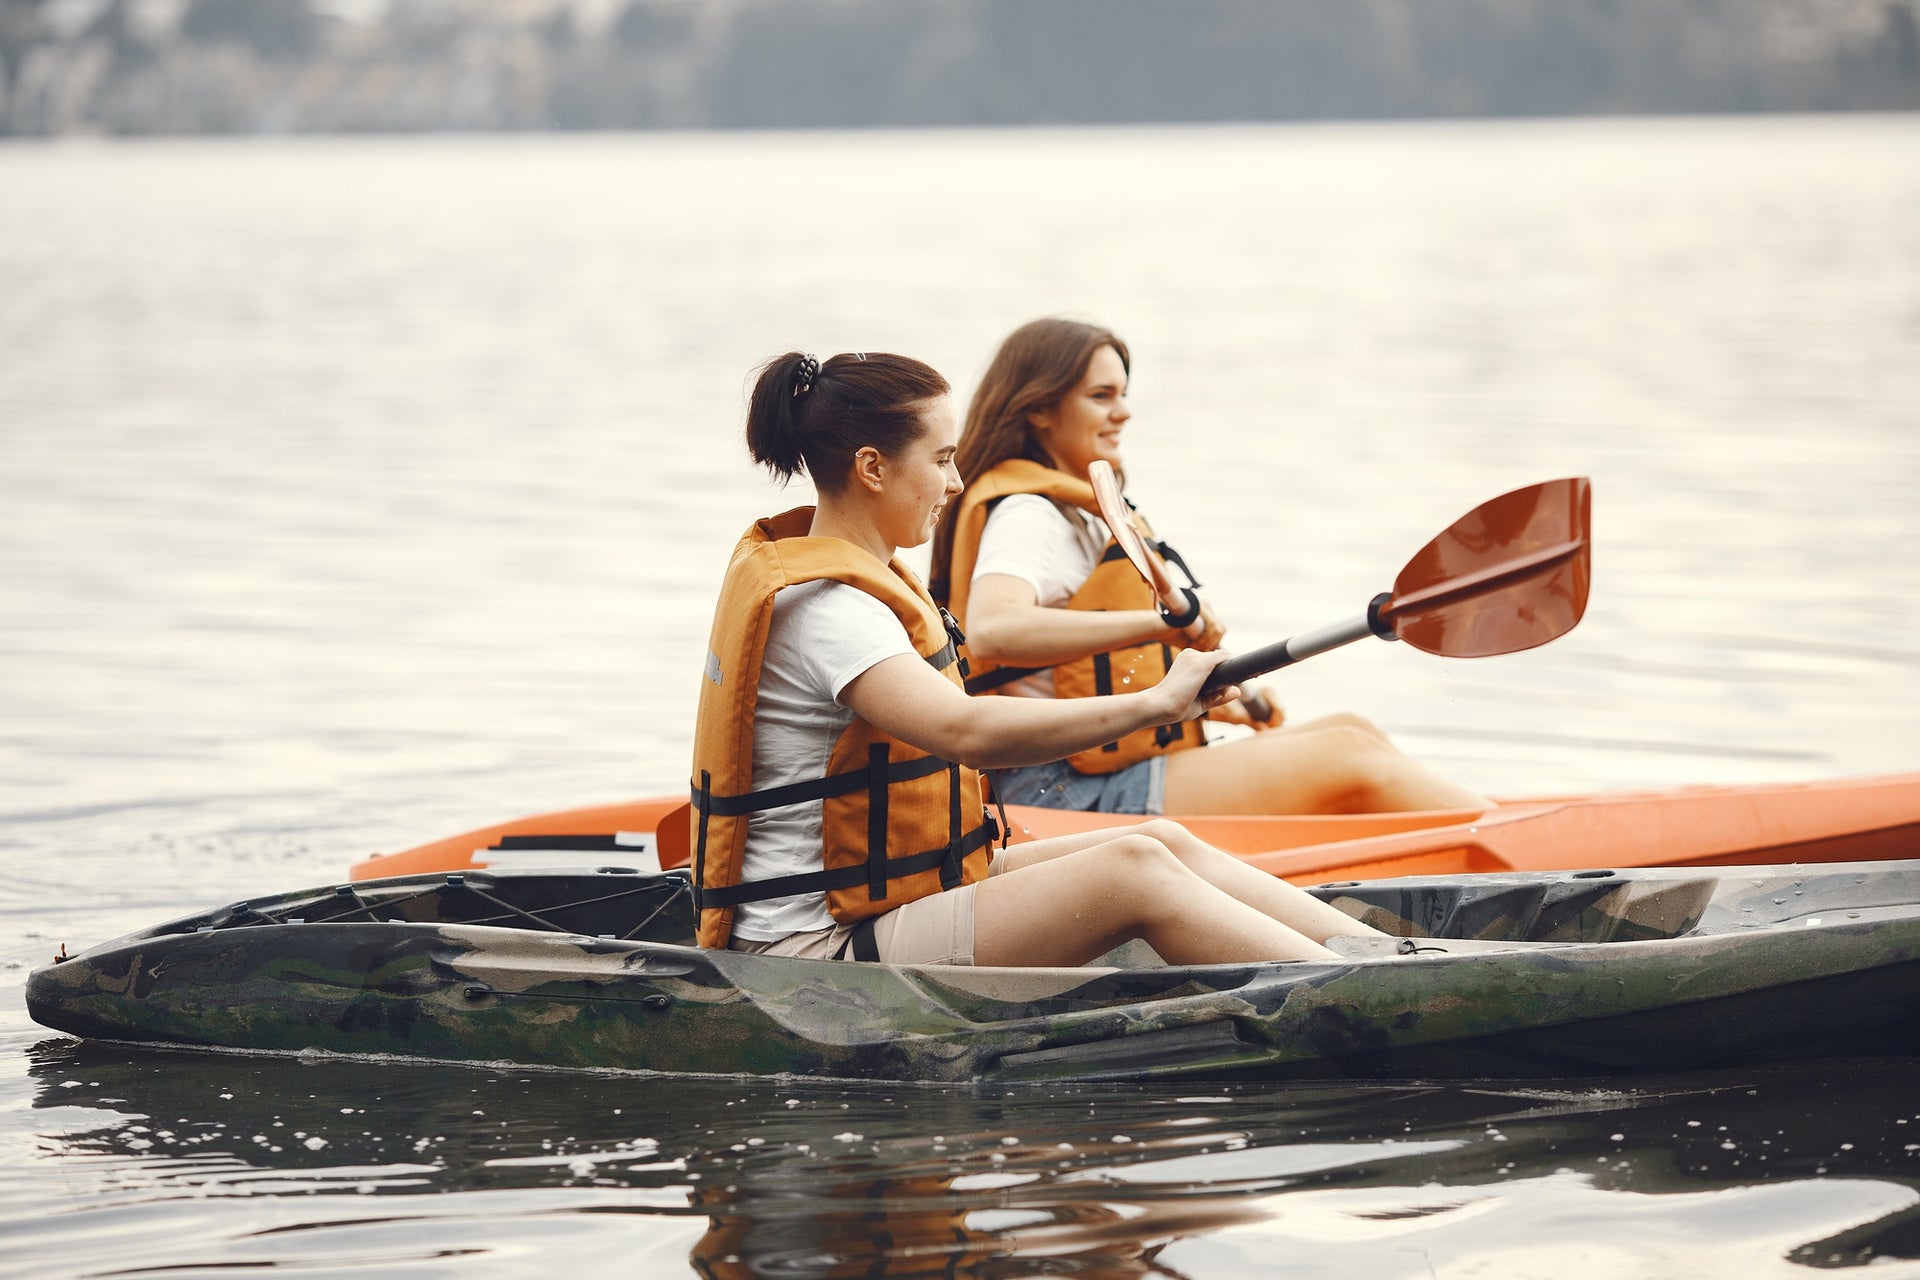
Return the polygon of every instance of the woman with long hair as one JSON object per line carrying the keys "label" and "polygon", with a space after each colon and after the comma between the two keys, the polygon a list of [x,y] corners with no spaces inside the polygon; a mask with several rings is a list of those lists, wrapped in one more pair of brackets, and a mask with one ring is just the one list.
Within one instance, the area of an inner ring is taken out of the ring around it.
{"label": "woman with long hair", "polygon": [[[955,460],[966,488],[935,532],[931,575],[934,597],[957,616],[968,637],[975,691],[1019,695],[1001,701],[1070,700],[1116,688],[1144,688],[1166,677],[1186,653],[1216,648],[1223,633],[1209,609],[1192,618],[1167,615],[1148,586],[1112,544],[1088,481],[1091,463],[1103,459],[1125,476],[1120,440],[1131,415],[1127,397],[1132,355],[1121,338],[1096,324],[1045,318],[1020,327],[1000,346],[971,403]],[[1208,748],[1199,722],[1136,731],[1059,761],[994,774],[994,793],[1004,802],[1126,813],[1333,813],[1488,807],[1488,801],[1406,756],[1369,720],[1344,712],[1296,726],[1281,726],[1279,714],[1257,722],[1241,707],[1215,705],[1212,715],[1250,725],[1258,732]]]}
{"label": "woman with long hair", "polygon": [[722,585],[703,674],[693,765],[693,848],[701,945],[788,956],[988,965],[1077,965],[1138,937],[1173,964],[1327,957],[1326,937],[1376,931],[1163,820],[995,849],[977,771],[1034,766],[1115,738],[1204,713],[1199,689],[1221,656],[1194,649],[1181,654],[1152,688],[1071,702],[969,697],[951,624],[895,551],[924,543],[961,485],[953,463],[958,431],[946,381],[925,364],[895,354],[843,354],[824,361],[793,351],[764,365],[752,392],[746,431],[749,454],[783,481],[805,472],[815,483],[819,503],[757,521],[736,544]]}

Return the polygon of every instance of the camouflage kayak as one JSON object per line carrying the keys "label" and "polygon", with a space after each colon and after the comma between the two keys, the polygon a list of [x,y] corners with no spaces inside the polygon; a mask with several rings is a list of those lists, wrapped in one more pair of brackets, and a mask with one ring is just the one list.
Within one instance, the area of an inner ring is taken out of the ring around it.
{"label": "camouflage kayak", "polygon": [[27,1007],[41,1024],[89,1038],[284,1052],[316,1051],[554,1067],[945,1082],[1199,1076],[1530,1077],[1663,1070],[1792,1058],[1920,1052],[1920,860],[1779,868],[1668,868],[1407,878],[1316,886],[1314,893],[1397,937],[1354,944],[1339,960],[1175,968],[1125,951],[1077,970],[913,967],[771,958],[693,948],[690,891],[684,874],[622,870],[438,874],[345,884],[247,901],[137,932],[33,971]]}

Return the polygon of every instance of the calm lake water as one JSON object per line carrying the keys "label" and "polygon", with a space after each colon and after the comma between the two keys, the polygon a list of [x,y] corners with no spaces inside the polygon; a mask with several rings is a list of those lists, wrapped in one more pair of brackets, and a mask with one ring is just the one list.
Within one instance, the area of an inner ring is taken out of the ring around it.
{"label": "calm lake water", "polygon": [[1353,615],[1435,530],[1489,495],[1556,474],[1595,479],[1595,594],[1580,629],[1538,652],[1460,664],[1372,643],[1313,660],[1276,682],[1291,715],[1360,709],[1444,770],[1496,795],[1821,777],[1920,769],[1920,117],[1145,130],[117,143],[0,146],[0,1258],[0,1275],[517,1275],[602,1264],[643,1276],[1774,1276],[1855,1264],[1920,1275],[1920,1068],[1872,1061],[1559,1085],[923,1090],[589,1076],[131,1050],[56,1037],[27,1020],[20,992],[30,966],[156,920],[243,896],[336,880],[356,858],[522,813],[679,788],[712,594],[729,544],[751,517],[793,502],[748,467],[738,436],[748,370],[781,349],[905,351],[935,362],[965,395],[1005,330],[1047,312],[1104,320],[1135,347],[1134,493],[1200,569],[1243,646]]}

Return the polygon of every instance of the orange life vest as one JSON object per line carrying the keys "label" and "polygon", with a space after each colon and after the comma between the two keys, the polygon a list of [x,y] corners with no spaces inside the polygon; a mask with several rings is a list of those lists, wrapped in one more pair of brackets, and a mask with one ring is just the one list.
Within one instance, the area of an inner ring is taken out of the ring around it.
{"label": "orange life vest", "polygon": [[[701,946],[724,949],[730,939],[738,903],[824,891],[831,915],[842,924],[878,915],[916,899],[986,877],[994,828],[987,818],[978,773],[888,736],[857,716],[836,740],[824,777],[752,791],[755,713],[762,662],[775,598],[780,589],[827,578],[856,587],[885,603],[902,622],[915,650],[959,687],[965,675],[957,631],[914,576],[897,561],[884,565],[843,539],[808,536],[813,511],[809,506],[756,522],[734,548],[716,609],[698,707],[693,759],[691,833]],[[741,876],[750,814],[813,799],[823,802],[822,870],[743,883]]]}
{"label": "orange life vest", "polygon": [[[964,627],[971,584],[987,519],[995,503],[1013,494],[1034,494],[1099,515],[1099,508],[1090,483],[1023,457],[1004,460],[967,486],[956,511],[949,581],[949,606]],[[1143,690],[1161,682],[1172,663],[1174,647],[1158,639],[1088,656],[1052,667],[1056,697],[1082,697]],[[1110,537],[1093,572],[1067,600],[1065,608],[1089,610],[1154,610],[1158,603],[1155,593]],[[1112,773],[1145,759],[1206,744],[1199,720],[1138,730],[1114,742],[1068,757],[1068,764],[1083,774]],[[966,686],[971,693],[991,692],[1044,668],[999,666],[976,660]],[[1144,535],[1152,534],[1140,519]]]}

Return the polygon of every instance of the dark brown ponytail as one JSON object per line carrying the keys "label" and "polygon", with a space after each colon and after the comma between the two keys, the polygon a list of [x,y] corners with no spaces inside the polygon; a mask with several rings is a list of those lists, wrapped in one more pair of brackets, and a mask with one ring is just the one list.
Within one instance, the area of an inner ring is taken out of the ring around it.
{"label": "dark brown ponytail", "polygon": [[801,352],[787,352],[761,367],[751,394],[745,432],[750,455],[784,482],[804,471],[822,493],[837,493],[844,487],[855,453],[870,446],[889,456],[896,456],[921,435],[923,406],[951,391],[945,379],[928,365],[908,357],[884,353],[839,354],[823,362]]}

